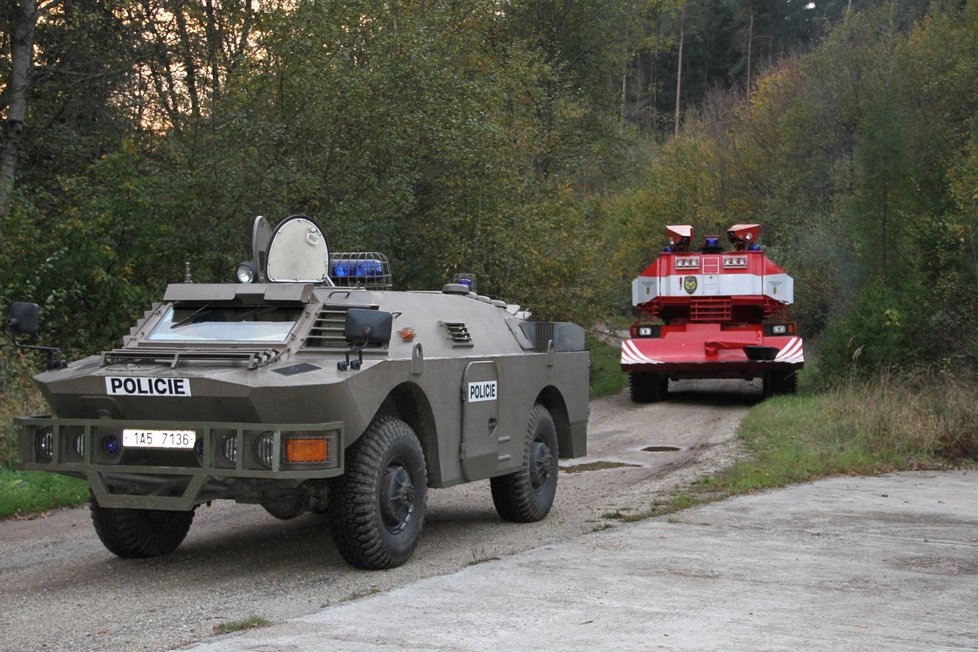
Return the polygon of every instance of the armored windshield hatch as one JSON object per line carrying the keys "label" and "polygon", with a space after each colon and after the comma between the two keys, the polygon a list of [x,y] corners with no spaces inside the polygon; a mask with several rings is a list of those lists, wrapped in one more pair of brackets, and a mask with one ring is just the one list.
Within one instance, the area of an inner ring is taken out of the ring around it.
{"label": "armored windshield hatch", "polygon": [[450,338],[455,346],[473,346],[472,336],[464,322],[446,322],[442,322],[447,329]]}

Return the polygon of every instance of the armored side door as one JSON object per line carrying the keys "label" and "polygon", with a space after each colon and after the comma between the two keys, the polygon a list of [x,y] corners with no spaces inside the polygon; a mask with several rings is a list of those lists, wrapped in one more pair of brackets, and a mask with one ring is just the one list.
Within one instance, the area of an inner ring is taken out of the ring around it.
{"label": "armored side door", "polygon": [[499,411],[498,390],[498,372],[494,361],[474,361],[468,363],[463,374],[461,391],[462,409],[462,433],[460,454],[463,473],[467,481],[488,477],[496,470],[498,459],[498,419]]}

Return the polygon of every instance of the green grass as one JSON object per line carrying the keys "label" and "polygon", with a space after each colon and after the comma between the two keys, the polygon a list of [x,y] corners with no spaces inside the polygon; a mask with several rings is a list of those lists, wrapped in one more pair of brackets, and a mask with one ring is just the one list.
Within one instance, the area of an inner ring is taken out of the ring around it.
{"label": "green grass", "polygon": [[15,471],[0,467],[0,518],[22,515],[29,515],[57,508],[82,504],[88,501],[89,495],[87,483],[81,480],[52,473]]}
{"label": "green grass", "polygon": [[590,398],[593,399],[616,394],[623,390],[627,383],[627,374],[621,371],[620,364],[621,354],[618,348],[601,342],[593,335],[589,333],[586,338],[589,351],[591,364],[590,371]]}
{"label": "green grass", "polygon": [[4,348],[0,353],[0,518],[29,515],[57,508],[82,504],[88,501],[89,495],[86,482],[52,473],[13,471],[12,467],[17,457],[16,432],[12,421],[16,416],[45,413],[46,407],[30,377],[37,371],[35,359]]}
{"label": "green grass", "polygon": [[823,476],[841,474],[871,475],[891,471],[972,463],[978,454],[978,389],[970,382],[944,377],[898,379],[885,374],[865,383],[849,382],[821,393],[807,396],[782,397],[764,402],[753,408],[741,426],[740,435],[754,454],[754,461],[736,465],[719,477],[724,490],[739,492],[803,481]]}

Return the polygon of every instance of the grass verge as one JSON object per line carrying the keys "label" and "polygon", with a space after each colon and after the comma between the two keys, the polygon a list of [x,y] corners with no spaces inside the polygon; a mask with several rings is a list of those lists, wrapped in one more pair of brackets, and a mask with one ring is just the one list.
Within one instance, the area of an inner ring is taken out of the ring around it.
{"label": "grass verge", "polygon": [[89,495],[87,483],[78,479],[51,473],[24,472],[0,468],[0,518],[26,516],[49,510],[82,504],[88,501]]}
{"label": "grass verge", "polygon": [[31,356],[7,349],[0,351],[0,518],[26,516],[53,509],[82,504],[88,501],[89,495],[86,483],[77,479],[50,473],[24,472],[11,470],[17,455],[16,431],[12,420],[17,416],[46,413],[46,407],[31,378],[37,370],[37,361]]}
{"label": "grass verge", "polygon": [[852,381],[818,394],[776,397],[755,405],[741,424],[738,434],[750,452],[749,458],[681,489],[653,503],[645,512],[607,515],[621,521],[635,521],[678,511],[687,507],[731,496],[794,484],[832,475],[873,475],[897,471],[973,466],[978,464],[978,389],[973,382],[946,377],[926,378],[897,378],[884,374],[863,384]]}

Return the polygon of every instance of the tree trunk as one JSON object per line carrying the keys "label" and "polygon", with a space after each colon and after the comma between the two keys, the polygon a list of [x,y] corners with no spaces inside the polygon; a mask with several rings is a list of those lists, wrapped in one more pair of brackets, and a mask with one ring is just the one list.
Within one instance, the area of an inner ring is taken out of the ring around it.
{"label": "tree trunk", "polygon": [[185,16],[183,2],[179,1],[172,4],[169,8],[176,20],[179,41],[182,49],[181,56],[183,60],[183,68],[185,75],[184,81],[191,108],[191,115],[195,121],[201,116],[200,102],[197,83],[198,79],[198,74],[194,57],[194,48],[192,44]]}
{"label": "tree trunk", "polygon": [[751,77],[752,55],[752,38],[754,18],[754,13],[752,5],[750,11],[749,26],[747,50],[747,68],[746,91],[746,96],[749,103],[751,92]]}
{"label": "tree trunk", "polygon": [[0,145],[0,219],[6,218],[9,213],[17,166],[18,155],[21,138],[25,126],[32,62],[33,39],[38,10],[33,0],[18,0],[18,7],[11,46],[11,74],[4,93],[9,100],[9,110],[3,125],[3,139]]}
{"label": "tree trunk", "polygon": [[674,132],[674,136],[678,137],[679,131],[681,108],[681,94],[684,36],[685,4],[681,8],[680,23],[680,33],[678,57],[676,93]]}
{"label": "tree trunk", "polygon": [[210,68],[211,77],[210,82],[211,86],[210,111],[212,115],[219,102],[222,82],[220,74],[220,55],[221,27],[214,6],[213,0],[206,0],[205,5],[206,24],[205,29],[207,52]]}

